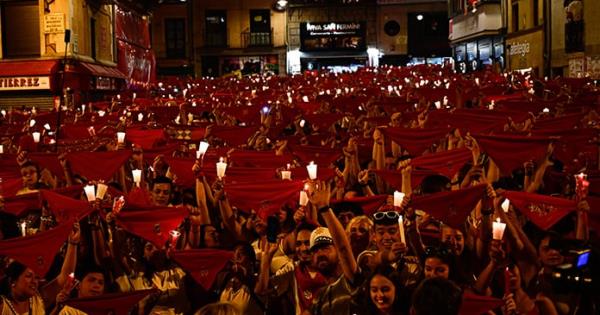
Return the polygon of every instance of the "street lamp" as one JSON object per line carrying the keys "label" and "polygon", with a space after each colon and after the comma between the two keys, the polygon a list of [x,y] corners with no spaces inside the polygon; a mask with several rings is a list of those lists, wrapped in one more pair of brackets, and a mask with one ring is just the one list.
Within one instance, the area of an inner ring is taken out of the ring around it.
{"label": "street lamp", "polygon": [[288,1],[286,0],[278,0],[277,3],[278,6],[282,8],[286,7],[288,3]]}

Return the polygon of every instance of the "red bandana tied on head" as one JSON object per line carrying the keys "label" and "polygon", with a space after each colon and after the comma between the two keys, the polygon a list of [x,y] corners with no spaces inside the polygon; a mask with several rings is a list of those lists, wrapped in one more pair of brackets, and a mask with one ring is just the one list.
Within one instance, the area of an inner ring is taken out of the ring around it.
{"label": "red bandana tied on head", "polygon": [[475,207],[480,200],[485,196],[486,187],[485,183],[464,189],[452,191],[446,191],[424,196],[416,196],[412,198],[410,206],[416,209],[423,210],[448,225],[454,228],[460,228],[469,214]]}
{"label": "red bandana tied on head", "polygon": [[127,315],[135,305],[147,296],[157,291],[156,289],[151,289],[149,290],[143,290],[124,293],[113,293],[90,297],[71,299],[66,301],[65,304],[80,311],[84,312],[89,315],[105,315],[109,314],[116,315]]}
{"label": "red bandana tied on head", "polygon": [[176,251],[171,254],[173,258],[181,267],[189,272],[196,282],[198,282],[206,291],[210,290],[218,274],[233,257],[233,252],[229,251],[214,249],[195,249],[189,250]]}
{"label": "red bandana tied on head", "polygon": [[535,225],[544,230],[548,230],[559,221],[571,212],[576,210],[577,205],[575,201],[566,199],[547,196],[532,193],[513,191],[506,191],[502,194],[511,201],[510,202],[534,223]]}
{"label": "red bandana tied on head", "polygon": [[74,221],[68,221],[52,229],[29,236],[16,238],[0,241],[0,255],[4,255],[12,258],[32,269],[38,275],[44,277],[53,263],[54,257],[68,237],[73,228]]}
{"label": "red bandana tied on head", "polygon": [[129,232],[138,236],[152,243],[158,248],[162,248],[170,238],[170,231],[175,230],[181,223],[188,213],[186,209],[182,207],[166,207],[164,208],[154,208],[150,210],[136,211],[122,211],[116,216],[117,223]]}

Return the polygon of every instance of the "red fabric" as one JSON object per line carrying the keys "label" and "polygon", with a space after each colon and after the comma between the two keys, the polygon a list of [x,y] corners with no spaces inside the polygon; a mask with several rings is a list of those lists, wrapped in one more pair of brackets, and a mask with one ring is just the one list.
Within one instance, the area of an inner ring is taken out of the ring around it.
{"label": "red fabric", "polygon": [[362,208],[364,215],[370,216],[374,213],[378,211],[379,208],[385,204],[388,198],[388,195],[374,195],[376,196],[361,197],[339,200],[332,200],[332,204],[343,202],[350,202],[354,203],[358,205]]}
{"label": "red fabric", "polygon": [[463,165],[469,161],[472,157],[471,151],[465,148],[461,148],[448,151],[445,151],[417,157],[411,160],[411,166],[434,171],[443,175],[451,179],[460,169]]}
{"label": "red fabric", "polygon": [[0,195],[5,198],[9,196],[15,196],[18,191],[23,187],[23,183],[21,175],[15,175],[9,176],[3,175],[0,185]]}
{"label": "red fabric", "polygon": [[537,161],[545,156],[548,150],[548,146],[552,140],[546,137],[534,137],[512,136],[507,135],[501,136],[494,136],[474,135],[474,137],[484,153],[485,152],[491,157],[503,174],[509,174],[515,169],[523,166],[524,163],[530,160]]}
{"label": "red fabric", "polygon": [[55,228],[29,236],[16,238],[0,241],[0,255],[4,255],[12,258],[32,269],[37,275],[44,276],[51,266],[54,257],[60,248],[67,239],[73,227],[73,220],[60,225]]}
{"label": "red fabric", "polygon": [[167,207],[163,208],[153,208],[152,210],[140,211],[121,211],[117,216],[117,222],[126,230],[152,243],[158,248],[162,248],[170,238],[170,231],[175,230],[181,223],[188,213],[187,209],[180,207]]}
{"label": "red fabric", "polygon": [[[6,176],[13,177],[20,177],[19,165],[16,161],[16,154],[11,154],[5,153],[0,155],[0,177],[4,179]],[[5,152],[8,149],[4,148]]]}
{"label": "red fabric", "polygon": [[262,106],[253,105],[255,106],[241,106],[237,107],[221,108],[222,111],[227,114],[234,117],[241,122],[244,122],[249,125],[254,124],[260,123],[260,115],[262,108]]}
{"label": "red fabric", "polygon": [[172,156],[173,152],[177,150],[179,146],[178,144],[171,144],[167,145],[155,148],[148,149],[144,149],[143,152],[143,160],[151,164],[156,157],[160,155],[162,155],[168,157]]}
{"label": "red fabric", "polygon": [[419,156],[428,149],[435,143],[444,138],[450,129],[446,128],[411,129],[409,128],[390,127],[379,129],[388,139],[394,141],[404,149],[406,149],[412,156]]}
{"label": "red fabric", "polygon": [[[401,171],[393,170],[374,170],[373,172],[380,177],[389,185],[394,189],[401,190],[402,186],[402,176]],[[429,170],[411,170],[411,183],[412,187],[419,186],[426,177],[432,175],[439,175],[437,172]]]}
{"label": "red fabric", "polygon": [[89,202],[71,198],[49,190],[41,190],[40,192],[42,200],[46,201],[50,210],[54,215],[58,223],[66,221],[74,220],[78,221],[89,214],[93,210]]}
{"label": "red fabric", "polygon": [[253,209],[263,218],[265,218],[277,212],[286,203],[290,201],[295,201],[299,200],[299,192],[304,186],[304,182],[300,180],[285,181],[281,180],[275,180],[271,181],[261,181],[248,183],[232,184],[225,185],[225,191],[232,206],[240,207],[240,210],[248,212]]}
{"label": "red fabric", "polygon": [[322,114],[306,114],[303,116],[307,121],[308,123],[316,125],[321,130],[326,130],[333,125],[343,117],[343,114],[331,113]]}
{"label": "red fabric", "polygon": [[474,209],[477,204],[485,195],[486,185],[483,184],[460,190],[442,192],[424,196],[416,196],[411,199],[411,206],[415,209],[424,210],[434,217],[455,228],[460,228],[470,212]]}
{"label": "red fabric", "polygon": [[138,209],[136,210],[142,209],[149,208],[153,207],[153,204],[150,192],[145,189],[134,187],[127,195],[125,198],[126,202],[124,208],[129,209]]}
{"label": "red fabric", "polygon": [[139,145],[144,149],[149,149],[155,147],[156,144],[162,141],[166,141],[165,133],[163,129],[131,129],[131,128],[126,131],[126,141],[134,144]]}
{"label": "red fabric", "polygon": [[512,191],[506,191],[502,194],[510,200],[511,204],[518,209],[534,223],[535,225],[544,230],[548,230],[555,224],[571,212],[576,210],[576,202],[572,200],[547,196],[531,193]]}
{"label": "red fabric", "polygon": [[0,211],[7,213],[12,214],[18,217],[22,216],[26,212],[32,210],[40,209],[41,207],[40,201],[38,193],[31,193],[23,195],[8,197],[4,197],[4,207],[0,209]]}
{"label": "red fabric", "polygon": [[307,310],[311,308],[313,304],[313,299],[318,296],[319,290],[324,287],[328,284],[327,279],[321,274],[317,272],[314,278],[311,277],[310,274],[306,268],[301,266],[297,266],[294,270],[300,305],[302,310]]}
{"label": "red fabric", "polygon": [[575,114],[567,115],[553,118],[541,119],[537,120],[534,125],[534,129],[550,129],[567,130],[571,129],[579,124],[583,118],[583,114],[579,113]]}
{"label": "red fabric", "polygon": [[597,234],[600,233],[600,197],[598,197],[588,196],[586,199],[589,204],[590,208],[590,212],[588,214],[588,220],[590,228],[596,231]]}
{"label": "red fabric", "polygon": [[196,249],[192,250],[175,251],[172,255],[173,259],[184,269],[188,271],[197,283],[198,283],[207,291],[211,289],[218,273],[223,270],[226,265],[233,257],[233,252],[229,251],[214,249]]}
{"label": "red fabric", "polygon": [[[189,158],[180,158],[166,157],[166,161],[169,166],[171,172],[176,175],[176,184],[185,187],[195,187],[195,176],[193,172],[192,173],[192,168],[195,162],[195,159]],[[209,171],[208,166],[205,161],[204,167]],[[216,177],[216,168],[214,171]]]}
{"label": "red fabric", "polygon": [[328,147],[319,146],[297,145],[288,145],[293,154],[302,162],[307,164],[312,161],[316,164],[322,167],[325,166],[325,167],[336,161],[343,153],[341,149],[332,149]]}
{"label": "red fabric", "polygon": [[[336,176],[335,171],[334,169],[330,168],[326,168],[319,166],[317,169],[317,178],[320,180],[327,181]],[[308,172],[306,168],[307,167],[297,167],[291,169],[291,178],[294,179],[308,179]]]}
{"label": "red fabric", "polygon": [[[60,178],[64,178],[64,170],[58,159],[58,154],[54,153],[28,153],[28,157],[37,164],[38,164],[41,171],[45,168],[49,170],[52,174]],[[89,139],[89,134],[88,137]]]}
{"label": "red fabric", "polygon": [[233,147],[241,145],[246,144],[248,140],[257,130],[255,127],[239,127],[217,126],[212,126],[209,136],[210,135],[214,136],[223,140],[228,144],[226,145]]}
{"label": "red fabric", "polygon": [[120,151],[100,152],[84,152],[68,153],[66,157],[70,164],[74,173],[84,176],[88,180],[110,180],[114,173],[128,160],[132,153],[130,150],[121,150]]}
{"label": "red fabric", "polygon": [[155,288],[150,290],[142,290],[124,293],[111,293],[98,296],[82,298],[78,298],[67,300],[65,304],[89,315],[105,315],[109,314],[118,315],[128,315],[132,309],[139,302],[147,296],[157,291]]}
{"label": "red fabric", "polygon": [[277,156],[274,151],[260,151],[238,150],[234,150],[229,156],[234,164],[238,166],[249,167],[255,167],[274,168],[285,167],[287,163],[291,163],[292,157],[288,154]]}
{"label": "red fabric", "polygon": [[503,305],[504,304],[503,300],[497,298],[477,295],[470,293],[464,293],[463,295],[462,302],[459,314],[462,315],[477,315],[488,314],[488,312]]}

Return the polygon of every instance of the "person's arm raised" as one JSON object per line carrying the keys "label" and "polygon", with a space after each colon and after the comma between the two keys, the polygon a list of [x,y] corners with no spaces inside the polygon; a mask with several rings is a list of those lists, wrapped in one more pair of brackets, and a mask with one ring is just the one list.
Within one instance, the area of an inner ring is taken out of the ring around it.
{"label": "person's arm raised", "polygon": [[358,269],[356,261],[353,254],[351,245],[343,227],[335,215],[333,211],[329,206],[330,198],[330,194],[329,185],[324,182],[317,182],[314,192],[310,198],[312,204],[316,206],[321,216],[325,222],[331,234],[335,246],[337,250],[339,259],[344,275],[348,280],[353,281],[356,273]]}

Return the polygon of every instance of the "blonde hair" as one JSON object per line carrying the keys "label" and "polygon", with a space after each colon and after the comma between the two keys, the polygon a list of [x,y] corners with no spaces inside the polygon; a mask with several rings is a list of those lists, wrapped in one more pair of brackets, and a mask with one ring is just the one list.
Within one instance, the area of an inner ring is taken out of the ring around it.
{"label": "blonde hair", "polygon": [[227,302],[219,302],[215,303],[207,304],[195,313],[195,315],[241,315],[241,313],[236,307],[236,306],[231,303]]}
{"label": "blonde hair", "polygon": [[362,216],[357,216],[351,219],[345,228],[346,235],[350,235],[351,231],[351,227],[356,224],[364,224],[368,225],[369,233],[372,228],[373,224],[372,220],[368,217],[364,215],[360,215]]}

